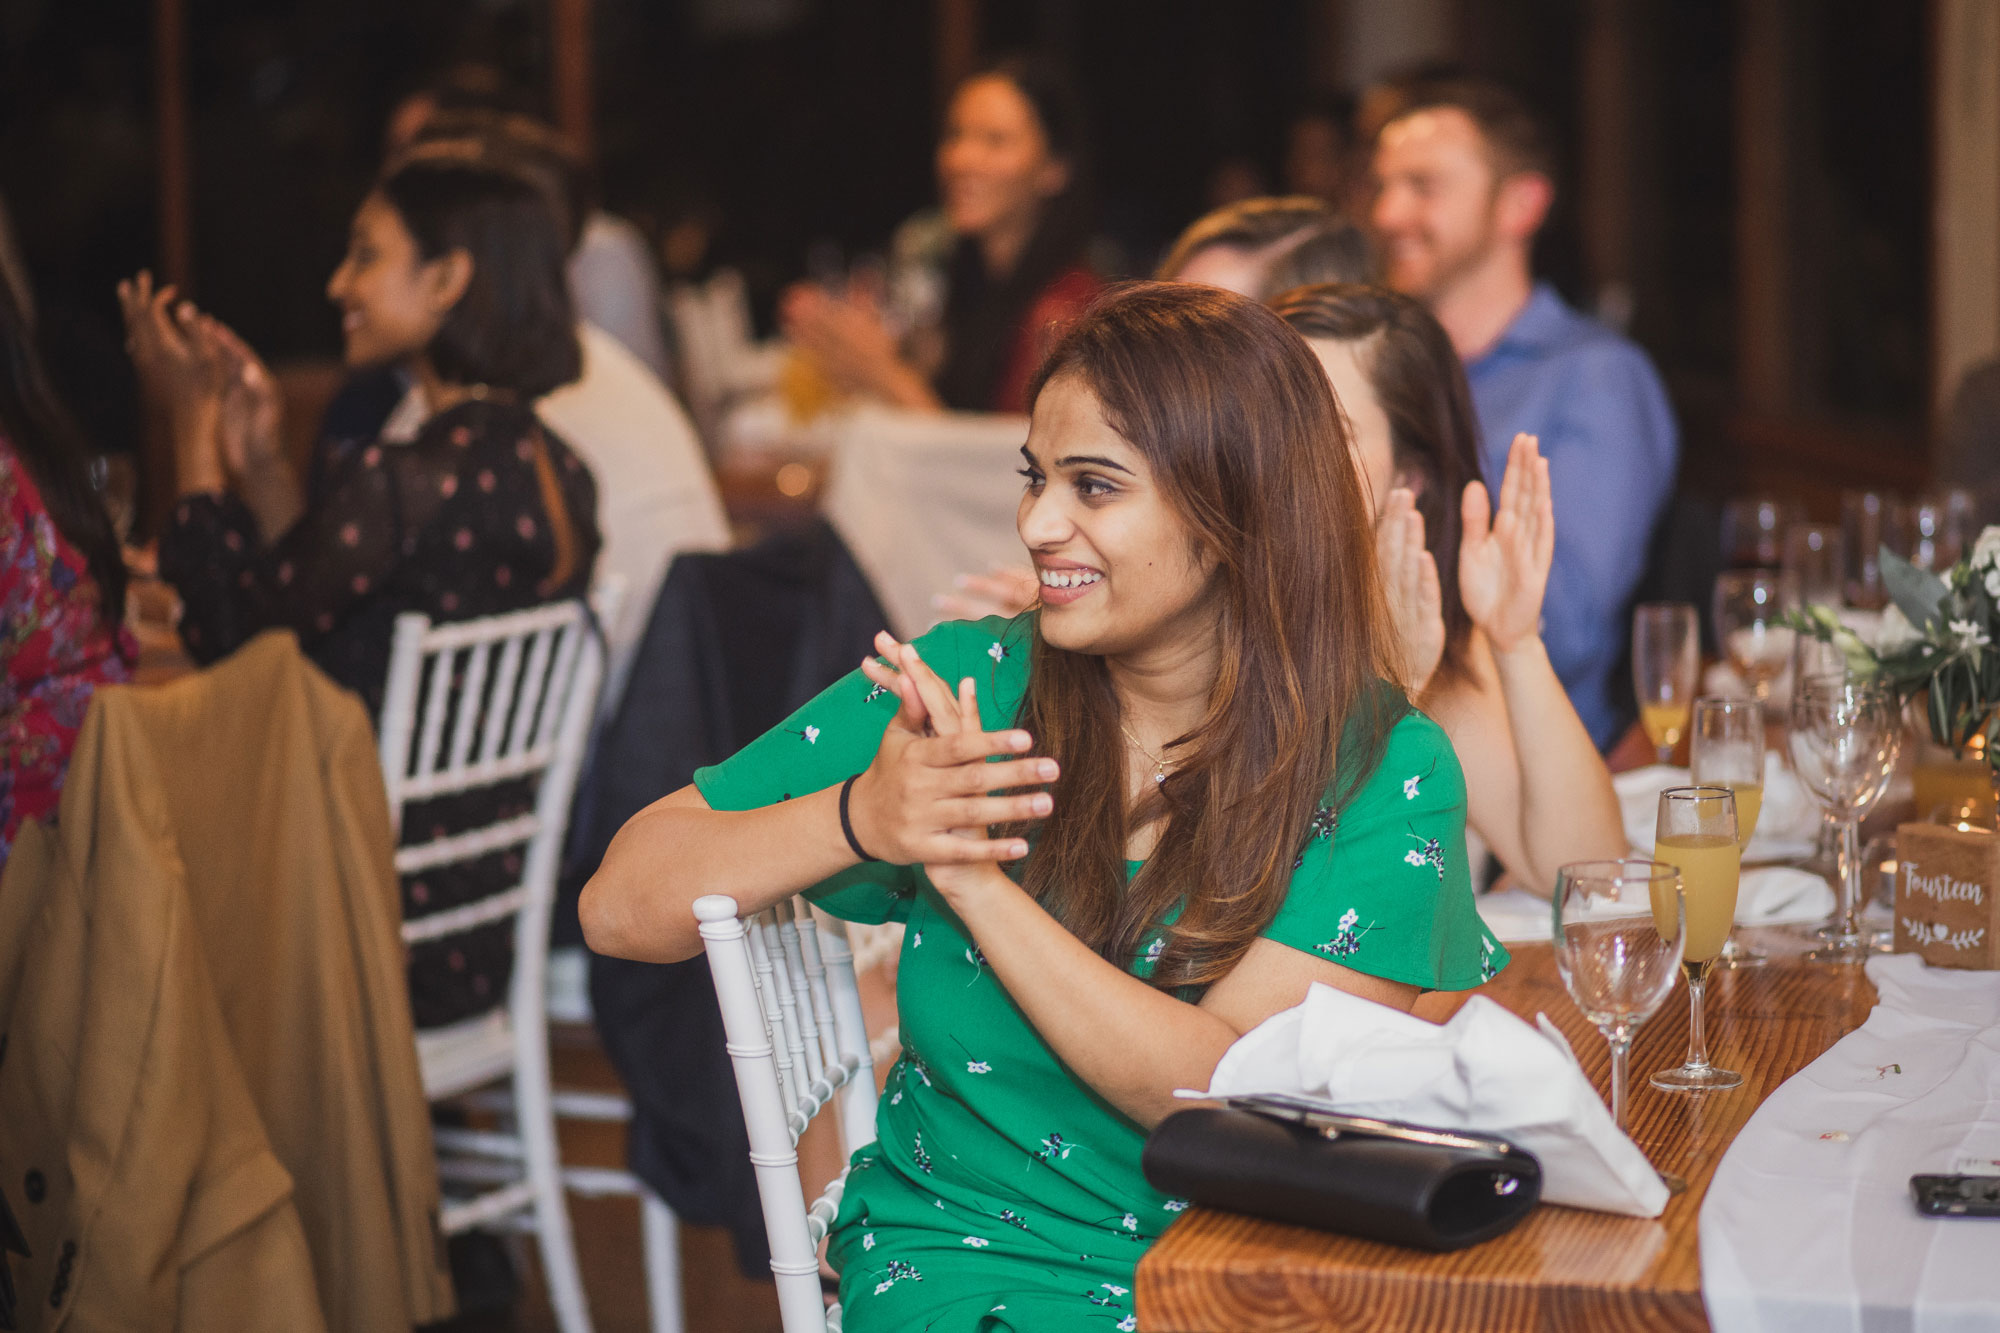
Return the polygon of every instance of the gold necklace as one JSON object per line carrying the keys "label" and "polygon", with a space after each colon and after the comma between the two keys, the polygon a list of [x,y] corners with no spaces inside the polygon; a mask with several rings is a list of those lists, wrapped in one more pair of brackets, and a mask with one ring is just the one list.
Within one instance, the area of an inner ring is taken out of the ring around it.
{"label": "gold necklace", "polygon": [[1167,764],[1163,755],[1153,755],[1121,721],[1119,725],[1129,743],[1156,767],[1152,778],[1156,784],[1163,784],[1167,773]]}

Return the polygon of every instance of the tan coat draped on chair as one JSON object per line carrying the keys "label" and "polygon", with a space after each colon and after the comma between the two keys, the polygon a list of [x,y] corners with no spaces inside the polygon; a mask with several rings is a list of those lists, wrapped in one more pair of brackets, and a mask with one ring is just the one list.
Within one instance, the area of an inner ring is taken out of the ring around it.
{"label": "tan coat draped on chair", "polygon": [[25,1328],[346,1331],[376,1333],[449,1316],[453,1301],[436,1223],[439,1189],[404,980],[393,844],[373,737],[362,705],[307,664],[289,633],[265,634],[211,669],[164,686],[101,689],[78,739],[55,828],[24,825],[0,889],[0,1173],[35,1255],[19,1265]]}

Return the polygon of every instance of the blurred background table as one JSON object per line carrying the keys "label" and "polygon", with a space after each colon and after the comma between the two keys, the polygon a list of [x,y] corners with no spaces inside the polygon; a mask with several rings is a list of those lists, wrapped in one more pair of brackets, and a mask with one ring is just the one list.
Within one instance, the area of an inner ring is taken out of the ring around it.
{"label": "blurred background table", "polygon": [[[1544,1205],[1512,1232],[1472,1249],[1441,1255],[1392,1247],[1198,1207],[1171,1228],[1139,1264],[1136,1293],[1139,1325],[1156,1333],[1291,1333],[1322,1329],[1455,1331],[1560,1330],[1595,1333],[1706,1329],[1697,1252],[1697,1216],[1716,1165],[1739,1129],[1771,1091],[1866,1019],[1876,994],[1859,967],[1817,967],[1798,958],[1803,943],[1787,931],[1738,932],[1771,954],[1770,967],[1713,972],[1708,1004],[1712,1058],[1745,1076],[1741,1088],[1722,1093],[1668,1094],[1650,1088],[1646,1075],[1679,1062],[1687,1039],[1687,1007],[1676,996],[1641,1031],[1632,1055],[1631,1134],[1657,1167],[1688,1182],[1656,1221]],[[1601,1093],[1609,1088],[1607,1044],[1564,993],[1548,945],[1520,945],[1506,971],[1479,991],[1529,1020],[1541,1010],[1562,1029]],[[1440,1022],[1463,1004],[1466,994],[1427,996],[1417,1012]]]}

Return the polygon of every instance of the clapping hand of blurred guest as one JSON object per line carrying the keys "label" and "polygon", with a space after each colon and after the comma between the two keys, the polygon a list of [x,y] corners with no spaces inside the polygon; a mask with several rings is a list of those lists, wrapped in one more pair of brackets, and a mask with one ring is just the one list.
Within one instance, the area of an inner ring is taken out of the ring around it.
{"label": "clapping hand of blurred guest", "polygon": [[178,300],[173,284],[155,287],[151,273],[142,270],[135,278],[119,283],[118,293],[127,332],[127,343],[145,400],[167,421],[174,449],[179,492],[219,492],[226,489],[226,476],[218,440],[227,368],[203,349],[198,330],[199,315],[191,303]]}
{"label": "clapping hand of blurred guest", "polygon": [[815,283],[798,283],[785,294],[779,317],[785,334],[843,391],[877,398],[897,406],[924,411],[938,411],[941,405],[923,374],[905,360],[874,293],[862,288],[852,288],[843,296]]}
{"label": "clapping hand of blurred guest", "polygon": [[1039,582],[1032,568],[1022,566],[997,566],[986,575],[962,574],[954,578],[954,592],[933,597],[933,607],[944,617],[950,619],[975,620],[993,616],[1012,618],[1031,608],[1039,597]]}
{"label": "clapping hand of blurred guest", "polygon": [[1424,521],[1410,489],[1397,486],[1386,493],[1376,527],[1376,548],[1379,570],[1401,652],[1406,687],[1414,698],[1425,690],[1443,658],[1446,640],[1441,587],[1435,560],[1426,545]]}
{"label": "clapping hand of blurred guest", "polygon": [[1537,438],[1517,433],[1511,445],[1496,512],[1483,482],[1473,480],[1464,490],[1462,516],[1464,528],[1459,555],[1459,587],[1464,606],[1498,657],[1504,657],[1539,634],[1542,605],[1553,558],[1554,524],[1548,462],[1540,456]]}
{"label": "clapping hand of blurred guest", "polygon": [[273,541],[297,520],[305,505],[299,475],[283,451],[282,400],[276,381],[259,356],[227,324],[203,314],[193,323],[201,353],[221,368],[223,388],[218,425],[219,448],[232,482],[252,512],[266,541]]}

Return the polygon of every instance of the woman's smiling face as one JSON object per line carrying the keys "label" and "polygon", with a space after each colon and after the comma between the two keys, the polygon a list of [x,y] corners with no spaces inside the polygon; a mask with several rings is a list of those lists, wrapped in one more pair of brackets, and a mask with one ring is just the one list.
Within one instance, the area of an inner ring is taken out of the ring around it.
{"label": "woman's smiling face", "polygon": [[1080,376],[1062,373],[1049,381],[1036,400],[1024,455],[1026,484],[1016,523],[1041,583],[1040,633],[1055,648],[1104,656],[1125,656],[1213,635],[1217,617],[1219,578],[1215,557],[1199,551],[1191,531],[1157,483],[1145,457],[1106,421],[1099,400]]}

